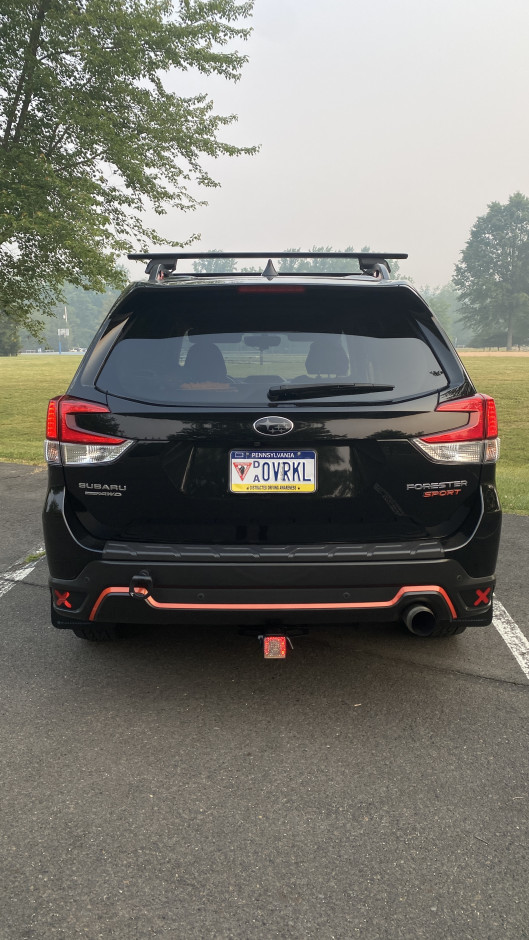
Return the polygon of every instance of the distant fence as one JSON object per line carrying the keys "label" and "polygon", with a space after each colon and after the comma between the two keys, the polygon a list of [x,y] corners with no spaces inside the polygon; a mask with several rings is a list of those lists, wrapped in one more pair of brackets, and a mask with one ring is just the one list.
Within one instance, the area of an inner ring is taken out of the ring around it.
{"label": "distant fence", "polygon": [[24,349],[19,352],[18,355],[34,354],[47,355],[71,355],[69,354],[78,355],[86,353],[86,349],[80,349],[76,348],[71,350],[63,350],[59,353],[57,350],[38,348],[40,349]]}

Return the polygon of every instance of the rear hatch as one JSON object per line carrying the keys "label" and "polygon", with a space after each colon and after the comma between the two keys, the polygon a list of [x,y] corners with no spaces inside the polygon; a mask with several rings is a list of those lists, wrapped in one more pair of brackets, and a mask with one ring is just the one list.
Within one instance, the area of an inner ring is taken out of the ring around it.
{"label": "rear hatch", "polygon": [[473,395],[474,389],[424,303],[411,288],[393,283],[260,283],[246,282],[152,284],[133,289],[119,304],[70,388],[69,396],[106,406],[110,411],[74,415],[76,428],[134,442],[111,464],[69,463],[64,467],[69,509],[89,534],[102,539],[164,543],[288,545],[412,540],[453,535],[479,510],[480,463],[435,463],[412,441],[468,423],[468,415],[435,410],[440,400]]}

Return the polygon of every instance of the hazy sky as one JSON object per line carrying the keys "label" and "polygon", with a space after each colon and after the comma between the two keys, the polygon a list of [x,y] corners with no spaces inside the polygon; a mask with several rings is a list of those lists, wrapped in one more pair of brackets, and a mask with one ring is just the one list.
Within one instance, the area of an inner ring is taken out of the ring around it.
{"label": "hazy sky", "polygon": [[222,188],[202,192],[210,205],[193,213],[172,212],[156,224],[167,235],[182,239],[197,231],[202,234],[200,249],[268,250],[323,245],[409,252],[410,259],[401,266],[421,286],[447,283],[475,220],[493,200],[504,202],[518,189],[529,196],[529,2],[520,0],[380,0],[376,4],[353,0],[256,0],[251,39],[242,47],[250,59],[238,84],[187,75],[172,76],[171,87],[181,94],[209,91],[218,113],[238,113],[239,123],[224,130],[225,139],[238,144],[261,144],[258,156],[217,160],[207,167]]}

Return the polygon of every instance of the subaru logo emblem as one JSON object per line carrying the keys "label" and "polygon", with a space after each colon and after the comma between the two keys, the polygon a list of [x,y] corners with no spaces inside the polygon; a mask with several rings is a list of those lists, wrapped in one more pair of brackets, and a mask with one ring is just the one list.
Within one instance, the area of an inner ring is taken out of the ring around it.
{"label": "subaru logo emblem", "polygon": [[292,421],[287,418],[278,416],[268,416],[266,417],[260,418],[254,422],[253,427],[257,433],[268,435],[281,435],[286,434],[293,430],[294,426]]}

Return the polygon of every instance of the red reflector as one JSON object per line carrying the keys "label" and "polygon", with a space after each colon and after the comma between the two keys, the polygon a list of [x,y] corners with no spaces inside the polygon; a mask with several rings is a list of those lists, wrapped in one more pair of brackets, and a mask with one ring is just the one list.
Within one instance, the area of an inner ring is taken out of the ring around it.
{"label": "red reflector", "polygon": [[68,600],[70,596],[70,592],[66,591],[65,592],[61,592],[55,588],[54,592],[55,596],[55,605],[58,607],[64,606],[71,609],[72,605]]}
{"label": "red reflector", "polygon": [[[498,429],[494,399],[487,395],[479,394],[470,398],[442,403],[436,408],[436,412],[451,412],[460,413],[460,425],[457,429],[427,436],[420,439],[428,443],[456,442],[487,439],[497,437]],[[463,423],[465,415],[468,415],[467,421]]]}
{"label": "red reflector", "polygon": [[61,395],[50,400],[48,406],[46,424],[46,439],[51,440],[58,440],[58,405]]}
{"label": "red reflector", "polygon": [[287,640],[285,636],[264,636],[264,658],[281,659],[286,658],[287,648]]}
{"label": "red reflector", "polygon": [[270,285],[266,286],[256,285],[246,285],[238,288],[238,292],[243,293],[301,293],[305,292],[305,288],[303,286],[289,285]]}
{"label": "red reflector", "polygon": [[486,407],[486,422],[487,438],[496,438],[498,435],[498,424],[496,408],[494,399],[488,395],[484,395]]}
{"label": "red reflector", "polygon": [[49,401],[46,427],[48,439],[69,443],[102,444],[119,444],[124,442],[124,438],[103,434],[99,431],[93,432],[78,428],[75,419],[78,414],[110,414],[109,408],[103,405],[63,396],[59,396]]}
{"label": "red reflector", "polygon": [[489,587],[484,590],[476,589],[476,599],[474,603],[474,607],[476,607],[483,603],[484,605],[488,605],[490,601],[490,597],[491,587]]}

